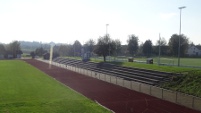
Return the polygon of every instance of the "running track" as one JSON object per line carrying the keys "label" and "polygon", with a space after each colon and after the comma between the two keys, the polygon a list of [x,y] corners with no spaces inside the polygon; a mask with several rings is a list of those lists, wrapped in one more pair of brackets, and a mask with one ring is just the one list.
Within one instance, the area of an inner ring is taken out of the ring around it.
{"label": "running track", "polygon": [[95,101],[98,101],[99,103],[117,113],[201,113],[201,112],[197,111],[172,103],[153,97],[148,95],[131,90],[112,84],[93,78],[64,69],[54,66],[52,66],[49,70],[49,65],[40,61],[29,59],[26,60],[26,62],[34,66],[57,80],[68,86],[87,97]]}

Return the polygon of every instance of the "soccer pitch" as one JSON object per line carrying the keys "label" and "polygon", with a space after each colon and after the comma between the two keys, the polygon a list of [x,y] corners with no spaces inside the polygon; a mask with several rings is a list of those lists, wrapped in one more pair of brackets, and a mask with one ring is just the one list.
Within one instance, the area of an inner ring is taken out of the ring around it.
{"label": "soccer pitch", "polygon": [[109,112],[94,102],[70,89],[37,69],[28,64],[23,61],[17,60],[0,60],[0,112],[7,113],[63,113],[105,113]]}

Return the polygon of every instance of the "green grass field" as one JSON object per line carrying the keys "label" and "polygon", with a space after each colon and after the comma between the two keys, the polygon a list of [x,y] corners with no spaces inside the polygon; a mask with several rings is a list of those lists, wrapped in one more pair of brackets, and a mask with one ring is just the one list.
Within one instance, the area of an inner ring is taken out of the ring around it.
{"label": "green grass field", "polygon": [[18,60],[0,60],[0,112],[3,113],[101,113],[105,113],[110,112],[105,109],[101,107],[94,102],[68,88],[60,83],[56,81],[42,72],[28,64],[22,61]]}
{"label": "green grass field", "polygon": [[[183,66],[188,66],[197,67],[201,67],[201,58],[180,58],[180,65]],[[172,65],[170,64],[177,65],[178,65],[178,58],[174,57],[161,57],[160,59],[160,63],[164,63],[168,64]],[[157,64],[159,60],[158,57],[153,57],[154,63]],[[146,61],[146,58],[144,57],[140,58],[135,58],[136,60],[145,61]]]}
{"label": "green grass field", "polygon": [[[154,70],[168,72],[174,72],[178,73],[183,72],[195,70],[201,70],[198,68],[184,67],[172,66],[158,65],[157,62],[154,62],[154,64],[139,63],[135,62],[128,62],[127,59],[119,59],[118,61],[114,61],[114,57],[110,62],[108,60],[107,62],[122,66],[129,67],[141,68],[145,69]],[[201,59],[188,58],[184,58],[180,60],[183,62],[184,62],[184,60],[187,65],[188,63],[192,65],[193,65],[195,62],[196,66],[200,66],[201,68],[201,63],[200,61]],[[94,62],[102,62],[104,61],[100,58],[91,58],[91,61]],[[145,61],[146,61],[146,58],[134,58],[134,60]],[[153,60],[157,60],[156,56]],[[177,60],[175,59],[174,59],[175,61],[174,62]],[[165,62],[164,60],[163,62]]]}
{"label": "green grass field", "polygon": [[[180,65],[183,66],[201,67],[201,58],[180,58]],[[172,65],[176,65],[177,67],[178,63],[178,58],[176,57],[160,57],[160,63],[168,64]],[[110,60],[113,61],[127,62],[128,61],[128,57],[110,57]],[[103,61],[103,57],[95,57],[91,58],[92,61],[97,62]],[[146,62],[147,58],[145,57],[135,57],[134,60],[139,61]],[[154,62],[154,64],[158,64],[159,60],[158,57],[152,57]],[[109,58],[107,56],[107,62]]]}
{"label": "green grass field", "polygon": [[194,70],[198,70],[200,69],[188,68],[181,67],[169,66],[163,66],[155,64],[144,64],[140,63],[126,62],[110,62],[110,63],[122,66],[129,67],[141,68],[142,69],[155,70],[164,72],[168,72],[181,73],[190,71]]}

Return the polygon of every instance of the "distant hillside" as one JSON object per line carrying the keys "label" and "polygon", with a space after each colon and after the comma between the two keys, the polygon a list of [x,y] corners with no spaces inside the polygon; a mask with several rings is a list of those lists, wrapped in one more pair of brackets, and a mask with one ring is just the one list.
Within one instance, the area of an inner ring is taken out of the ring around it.
{"label": "distant hillside", "polygon": [[[37,48],[42,47],[46,50],[49,51],[50,47],[50,43],[54,43],[55,44],[54,42],[47,43],[43,43],[35,41],[32,42],[28,41],[19,41],[20,43],[21,49],[23,53],[27,53],[28,55],[31,51],[35,51]],[[59,45],[61,44],[57,44],[55,45]]]}
{"label": "distant hillside", "polygon": [[23,41],[19,41],[20,43],[21,49],[23,53],[30,53],[32,51],[36,51],[34,50],[42,45],[40,42],[33,42]]}

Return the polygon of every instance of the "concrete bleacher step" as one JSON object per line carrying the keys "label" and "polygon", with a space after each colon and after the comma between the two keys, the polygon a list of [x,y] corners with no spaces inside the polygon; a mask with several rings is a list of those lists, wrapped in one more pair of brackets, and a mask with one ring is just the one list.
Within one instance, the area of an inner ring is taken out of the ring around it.
{"label": "concrete bleacher step", "polygon": [[115,76],[131,81],[137,81],[143,83],[149,84],[152,85],[156,85],[160,83],[161,82],[170,80],[170,79],[172,75],[171,73],[160,72],[151,70],[147,70],[135,68],[119,66],[113,64],[103,63],[86,62],[82,62],[81,60],[72,59],[64,58],[57,58],[52,60],[55,62],[60,63],[66,65],[68,65],[76,67],[82,68],[96,72],[110,75]]}

